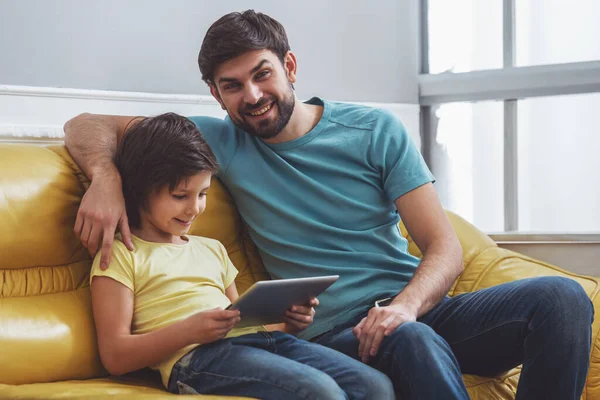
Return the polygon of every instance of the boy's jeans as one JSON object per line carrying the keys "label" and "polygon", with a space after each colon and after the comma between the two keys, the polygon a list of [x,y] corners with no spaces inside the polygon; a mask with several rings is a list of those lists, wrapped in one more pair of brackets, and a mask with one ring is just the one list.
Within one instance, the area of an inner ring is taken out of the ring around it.
{"label": "boy's jeans", "polygon": [[223,340],[200,346],[180,359],[173,368],[168,389],[171,393],[190,394],[212,394],[238,396],[246,396],[263,399],[289,400],[302,399],[352,399],[385,400],[394,398],[394,391],[391,381],[382,373],[337,351],[279,332],[260,332]]}
{"label": "boy's jeans", "polygon": [[[377,355],[368,363],[390,377],[401,399],[469,399],[460,373],[494,376],[523,363],[523,368],[518,387],[516,399],[536,399],[579,400],[583,390],[589,364],[593,305],[578,282],[565,278],[545,277],[516,281],[446,299],[416,322],[404,324],[383,341]],[[316,338],[316,342],[357,358],[359,343],[351,330],[366,314],[362,315]]]}

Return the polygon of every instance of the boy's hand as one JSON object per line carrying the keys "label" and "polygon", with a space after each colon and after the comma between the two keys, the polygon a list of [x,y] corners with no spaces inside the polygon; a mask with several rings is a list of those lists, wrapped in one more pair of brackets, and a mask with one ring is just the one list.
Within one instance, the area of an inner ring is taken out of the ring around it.
{"label": "boy's hand", "polygon": [[199,312],[191,316],[186,319],[187,327],[186,331],[190,337],[190,344],[198,343],[203,344],[210,343],[225,337],[230,330],[240,321],[240,314],[239,310],[225,310],[218,308]]}
{"label": "boy's hand", "polygon": [[305,329],[313,322],[313,318],[315,314],[315,309],[319,304],[318,298],[312,298],[305,305],[299,306],[295,305],[291,307],[286,312],[284,327],[285,332],[292,334],[296,334]]}

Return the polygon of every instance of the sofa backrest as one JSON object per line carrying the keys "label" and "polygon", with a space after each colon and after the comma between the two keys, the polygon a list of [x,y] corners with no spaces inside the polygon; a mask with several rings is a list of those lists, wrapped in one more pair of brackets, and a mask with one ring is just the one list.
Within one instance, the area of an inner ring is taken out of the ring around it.
{"label": "sofa backrest", "polygon": [[[31,145],[0,144],[0,383],[17,384],[97,377],[106,374],[99,360],[90,300],[89,277],[91,258],[72,231],[80,201],[89,183],[63,146],[43,147]],[[214,181],[208,195],[208,203],[205,213],[196,220],[190,233],[218,239],[225,245],[234,264],[240,272],[236,281],[241,292],[247,289],[254,281],[267,278],[254,245],[249,239],[229,194],[218,181]]]}
{"label": "sofa backrest", "polygon": [[[90,301],[89,278],[91,258],[72,231],[80,202],[89,182],[63,146],[42,147],[31,145],[1,144],[0,149],[0,349],[0,383],[17,384],[86,378],[105,375],[99,359]],[[257,280],[268,279],[255,246],[250,239],[230,195],[219,181],[215,179],[209,192],[206,211],[193,223],[190,234],[215,238],[224,244],[232,261],[239,271],[236,281],[239,292],[243,292]],[[465,230],[460,238],[469,241],[463,243],[466,261],[486,247],[495,246],[493,242],[459,217],[449,214],[456,229]],[[409,240],[411,254],[422,256],[402,225],[402,232]]]}

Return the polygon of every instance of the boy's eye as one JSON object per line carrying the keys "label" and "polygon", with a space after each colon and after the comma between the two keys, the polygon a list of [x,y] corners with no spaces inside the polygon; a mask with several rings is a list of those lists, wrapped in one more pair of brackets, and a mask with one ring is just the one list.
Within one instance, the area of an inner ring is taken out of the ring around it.
{"label": "boy's eye", "polygon": [[200,193],[199,196],[200,197],[204,197],[208,194],[206,193],[202,192],[204,193]]}
{"label": "boy's eye", "polygon": [[187,196],[184,195],[172,195],[175,199],[182,200]]}

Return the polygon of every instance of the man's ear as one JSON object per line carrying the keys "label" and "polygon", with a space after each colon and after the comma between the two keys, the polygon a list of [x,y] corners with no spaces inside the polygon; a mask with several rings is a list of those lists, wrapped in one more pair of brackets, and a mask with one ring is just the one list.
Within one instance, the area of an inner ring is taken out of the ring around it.
{"label": "man's ear", "polygon": [[288,51],[284,58],[283,63],[286,74],[289,81],[292,84],[296,82],[297,62],[296,58],[293,52]]}
{"label": "man's ear", "polygon": [[227,110],[226,109],[217,89],[214,84],[210,83],[209,86],[210,92],[213,97],[218,101],[221,106],[222,109],[225,110]]}

